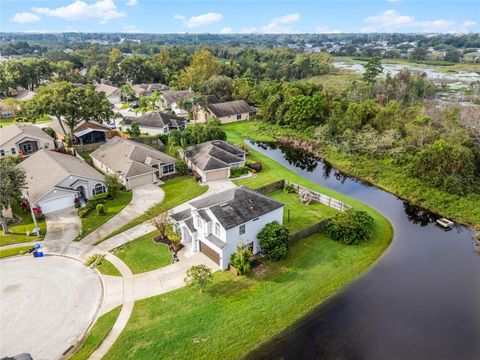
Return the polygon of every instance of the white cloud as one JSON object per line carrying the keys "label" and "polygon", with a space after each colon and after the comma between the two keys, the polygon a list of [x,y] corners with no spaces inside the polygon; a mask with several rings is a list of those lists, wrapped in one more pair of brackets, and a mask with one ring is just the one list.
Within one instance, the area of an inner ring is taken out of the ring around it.
{"label": "white cloud", "polygon": [[101,23],[105,23],[112,19],[126,16],[125,12],[118,12],[114,0],[99,0],[93,3],[87,3],[81,0],[76,0],[76,1],[68,5],[56,8],[33,8],[32,10],[37,13],[60,18],[67,20],[84,20],[90,18],[99,18]]}
{"label": "white cloud", "polygon": [[417,32],[440,33],[445,33],[466,32],[471,31],[471,28],[477,24],[473,21],[465,21],[458,26],[455,21],[443,19],[427,20],[419,20],[412,16],[404,15],[395,10],[389,9],[378,15],[368,17],[363,20],[366,26],[362,28],[362,32],[385,32],[400,31]]}
{"label": "white cloud", "polygon": [[272,19],[268,24],[262,27],[262,33],[290,33],[294,32],[292,27],[290,24],[296,22],[300,19],[300,15],[297,13],[288,14],[283,16]]}
{"label": "white cloud", "polygon": [[221,13],[211,12],[195,16],[188,18],[182,15],[175,15],[174,18],[178,20],[182,21],[187,28],[192,28],[211,24],[219,21],[223,19],[223,15]]}
{"label": "white cloud", "polygon": [[221,29],[219,33],[222,34],[229,34],[233,33],[233,29],[230,27],[225,27]]}
{"label": "white cloud", "polygon": [[38,15],[28,12],[19,12],[21,13],[16,13],[11,20],[14,22],[19,23],[31,23],[40,21],[41,19]]}
{"label": "white cloud", "polygon": [[134,6],[138,4],[138,0],[127,0],[126,5],[130,6]]}
{"label": "white cloud", "polygon": [[317,32],[315,33],[333,34],[343,33],[346,31],[342,31],[338,29],[331,29],[331,28],[327,26],[323,26],[319,25],[321,26],[317,26],[315,30]]}

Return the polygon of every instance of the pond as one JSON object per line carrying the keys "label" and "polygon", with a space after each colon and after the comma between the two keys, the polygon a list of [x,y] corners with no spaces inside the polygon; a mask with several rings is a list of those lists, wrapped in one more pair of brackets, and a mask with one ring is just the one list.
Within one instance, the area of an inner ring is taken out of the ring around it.
{"label": "pond", "polygon": [[386,216],[393,225],[395,233],[392,244],[368,272],[324,304],[315,309],[287,330],[249,355],[250,359],[462,359],[480,359],[480,257],[474,250],[474,230],[457,224],[451,231],[444,231],[435,225],[436,215],[411,205],[389,193],[341,173],[324,161],[298,150],[273,144],[247,142],[256,150],[268,156],[300,175],[324,186],[368,204]]}

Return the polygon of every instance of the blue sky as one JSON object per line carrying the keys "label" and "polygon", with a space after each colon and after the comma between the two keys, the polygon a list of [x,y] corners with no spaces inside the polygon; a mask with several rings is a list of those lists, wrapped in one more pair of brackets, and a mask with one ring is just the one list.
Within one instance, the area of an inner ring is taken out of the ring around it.
{"label": "blue sky", "polygon": [[198,33],[315,33],[350,32],[480,32],[480,6],[478,1],[433,0],[429,1],[398,0],[354,1],[275,1],[271,0],[257,1],[203,1],[112,0],[0,0],[0,32],[60,32],[65,31],[98,32]]}

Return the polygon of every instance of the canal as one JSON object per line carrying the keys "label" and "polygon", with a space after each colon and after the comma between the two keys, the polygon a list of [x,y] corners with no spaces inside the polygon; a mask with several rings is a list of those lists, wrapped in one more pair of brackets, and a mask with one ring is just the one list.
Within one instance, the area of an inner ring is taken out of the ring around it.
{"label": "canal", "polygon": [[437,216],[405,202],[391,194],[341,173],[327,163],[301,151],[273,144],[247,142],[251,147],[275,160],[296,173],[317,183],[370,205],[387,217],[394,227],[395,234],[392,244],[367,273],[272,340],[266,343],[249,355],[249,359],[434,359],[462,360],[480,359],[480,257],[474,250],[474,230],[457,224],[451,231],[444,231],[434,224]]}

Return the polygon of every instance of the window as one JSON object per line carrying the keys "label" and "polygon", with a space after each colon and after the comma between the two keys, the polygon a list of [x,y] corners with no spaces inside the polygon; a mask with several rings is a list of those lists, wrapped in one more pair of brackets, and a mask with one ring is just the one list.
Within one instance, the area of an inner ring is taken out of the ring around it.
{"label": "window", "polygon": [[0,149],[0,156],[2,156],[2,158],[5,154],[4,150],[2,149]]}
{"label": "window", "polygon": [[28,154],[32,152],[32,145],[29,143],[23,145],[24,151],[24,152]]}
{"label": "window", "polygon": [[93,195],[96,195],[101,194],[106,192],[106,190],[105,186],[99,183],[97,183],[92,191]]}
{"label": "window", "polygon": [[243,224],[239,226],[239,235],[241,235],[245,234],[246,226],[247,225]]}
{"label": "window", "polygon": [[197,226],[200,228],[202,228],[203,224],[202,220],[199,215],[197,218]]}
{"label": "window", "polygon": [[237,121],[238,120],[242,119],[242,115],[241,114],[237,114],[236,117]]}
{"label": "window", "polygon": [[162,171],[163,175],[173,173],[175,169],[174,168],[174,164],[168,164],[170,165],[166,165],[162,166]]}
{"label": "window", "polygon": [[15,148],[11,148],[11,154],[14,155],[16,154],[16,149]]}
{"label": "window", "polygon": [[218,237],[220,237],[220,227],[219,223],[215,223],[214,232],[214,234]]}

